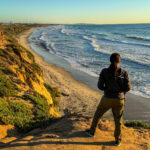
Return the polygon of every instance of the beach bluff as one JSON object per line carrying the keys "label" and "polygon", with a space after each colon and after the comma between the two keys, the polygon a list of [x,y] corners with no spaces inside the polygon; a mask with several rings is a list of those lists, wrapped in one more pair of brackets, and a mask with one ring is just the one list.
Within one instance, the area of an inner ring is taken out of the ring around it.
{"label": "beach bluff", "polygon": [[20,25],[1,25],[0,28],[0,123],[1,121],[0,130],[0,138],[4,138],[7,134],[7,130],[10,128],[15,128],[20,131],[25,132],[29,131],[34,128],[39,126],[43,122],[49,121],[51,119],[59,117],[55,103],[57,98],[56,97],[60,95],[55,87],[55,89],[44,82],[43,77],[43,73],[39,66],[35,62],[34,57],[31,52],[22,47],[16,40],[16,36],[21,32],[30,28],[30,26]]}
{"label": "beach bluff", "polygon": [[[69,74],[62,69],[51,64],[46,63],[41,57],[31,50],[29,50],[27,44],[21,44],[21,38],[27,42],[27,37],[33,32],[35,25],[29,25],[17,24],[11,25],[0,25],[0,149],[16,150],[19,149],[26,150],[30,149],[49,150],[49,149],[54,150],[62,149],[69,150],[115,150],[150,150],[150,133],[149,126],[138,122],[128,122],[123,128],[123,141],[121,147],[114,147],[114,138],[113,133],[114,129],[114,125],[111,114],[109,113],[99,122],[95,137],[92,138],[87,136],[84,132],[90,126],[92,119],[92,115],[95,110],[90,110],[91,106],[96,107],[99,101],[101,94],[91,89],[87,86],[74,80]],[[58,108],[65,113],[60,117],[60,113]]]}

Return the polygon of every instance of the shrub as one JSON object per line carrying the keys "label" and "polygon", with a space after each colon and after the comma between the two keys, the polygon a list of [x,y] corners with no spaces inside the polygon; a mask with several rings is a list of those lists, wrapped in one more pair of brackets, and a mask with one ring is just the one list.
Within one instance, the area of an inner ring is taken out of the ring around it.
{"label": "shrub", "polygon": [[35,105],[34,109],[33,107],[34,111],[33,109],[34,115],[35,115],[37,119],[43,119],[41,120],[49,119],[50,117],[49,110],[49,106],[47,102],[47,100],[44,96],[40,94],[35,91],[33,91],[29,93],[24,95],[23,94],[23,99],[27,100],[31,100]]}
{"label": "shrub", "polygon": [[14,24],[16,25],[8,25],[6,26],[5,24],[4,29],[5,30],[7,35],[12,35],[10,34],[17,35],[22,32],[30,28],[29,27],[28,25],[18,25]]}
{"label": "shrub", "polygon": [[0,56],[4,56],[4,50],[2,49],[0,49]]}
{"label": "shrub", "polygon": [[143,123],[140,121],[128,121],[124,123],[125,126],[130,127],[141,127],[145,128],[150,129],[150,125]]}
{"label": "shrub", "polygon": [[58,101],[56,97],[60,97],[60,93],[57,88],[53,87],[52,87],[49,85],[45,83],[44,84],[44,85],[49,92],[52,97],[53,102],[54,106],[57,106],[58,105]]}
{"label": "shrub", "polygon": [[35,62],[35,60],[33,55],[30,51],[26,50],[26,51],[28,58],[34,62]]}
{"label": "shrub", "polygon": [[16,87],[8,77],[7,79],[7,77],[0,69],[0,96],[2,97],[7,96],[5,97],[13,96],[17,94],[17,88]]}
{"label": "shrub", "polygon": [[33,69],[33,72],[35,72],[39,74],[39,75],[42,74],[42,71],[39,65],[35,63],[32,63],[31,65]]}
{"label": "shrub", "polygon": [[45,126],[46,125],[52,122],[55,119],[51,116],[50,115],[49,110],[49,106],[45,97],[34,91],[31,92],[26,94],[21,97],[25,100],[29,100],[34,103],[34,107],[32,108],[29,106],[23,103],[19,102],[13,102],[0,98],[0,120],[5,124],[11,124],[15,126],[22,132],[27,132],[37,127]]}
{"label": "shrub", "polygon": [[5,124],[11,124],[19,128],[20,129],[28,128],[26,127],[31,125],[30,124],[32,117],[32,113],[31,109],[28,105],[18,102],[11,102],[7,100],[5,100],[1,98],[0,99],[0,117],[1,121]]}
{"label": "shrub", "polygon": [[34,106],[32,109],[32,111],[34,115],[34,116],[31,121],[29,126],[27,126],[20,131],[26,132],[29,131],[34,128],[44,126],[52,122],[54,118],[51,116],[50,115],[49,110],[50,108],[45,97],[44,96],[40,94],[35,91],[31,91],[21,97],[25,100],[31,100],[29,101],[33,102]]}

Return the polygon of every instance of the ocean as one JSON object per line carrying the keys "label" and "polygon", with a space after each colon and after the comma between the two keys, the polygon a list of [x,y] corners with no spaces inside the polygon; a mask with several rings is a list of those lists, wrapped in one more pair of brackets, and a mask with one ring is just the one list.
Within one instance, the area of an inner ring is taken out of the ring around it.
{"label": "ocean", "polygon": [[[42,47],[41,51],[48,51],[49,55],[46,53],[45,57],[49,57],[51,58],[50,62],[62,67],[62,62],[65,61],[69,64],[71,68],[75,69],[74,73],[78,71],[83,72],[92,78],[98,78],[99,74],[102,69],[108,67],[110,64],[109,60],[110,54],[116,52],[120,53],[122,58],[121,67],[128,71],[132,85],[131,93],[148,98],[150,98],[150,24],[132,24],[110,25],[102,25],[80,24],[76,24],[74,25],[57,25],[40,28],[35,29],[28,39],[32,48],[36,50],[38,46],[38,48]],[[57,62],[52,56],[56,56],[56,58],[59,58]]]}

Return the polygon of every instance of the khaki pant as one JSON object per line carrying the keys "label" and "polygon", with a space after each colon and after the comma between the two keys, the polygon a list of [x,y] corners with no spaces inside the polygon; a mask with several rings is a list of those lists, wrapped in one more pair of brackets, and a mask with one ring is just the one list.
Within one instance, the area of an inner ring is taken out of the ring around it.
{"label": "khaki pant", "polygon": [[115,125],[115,131],[114,133],[115,139],[121,141],[121,134],[122,122],[122,118],[124,106],[124,99],[120,100],[121,99],[109,98],[103,96],[98,106],[94,116],[92,124],[90,129],[92,133],[95,133],[96,128],[99,120],[103,115],[105,112],[111,108],[112,108],[112,112],[114,117]]}

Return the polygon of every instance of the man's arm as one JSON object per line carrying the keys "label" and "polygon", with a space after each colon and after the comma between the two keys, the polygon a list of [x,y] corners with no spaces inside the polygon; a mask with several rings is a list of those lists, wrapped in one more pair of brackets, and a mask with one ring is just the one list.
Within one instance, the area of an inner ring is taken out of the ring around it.
{"label": "man's arm", "polygon": [[127,72],[125,72],[124,79],[124,91],[127,92],[131,89],[131,83]]}
{"label": "man's arm", "polygon": [[100,90],[105,90],[105,83],[104,74],[104,70],[102,70],[99,76],[98,84],[97,85]]}

